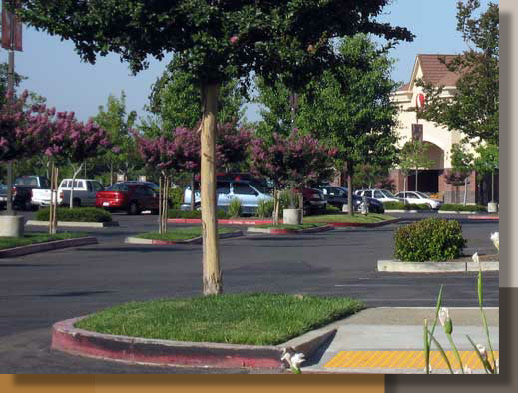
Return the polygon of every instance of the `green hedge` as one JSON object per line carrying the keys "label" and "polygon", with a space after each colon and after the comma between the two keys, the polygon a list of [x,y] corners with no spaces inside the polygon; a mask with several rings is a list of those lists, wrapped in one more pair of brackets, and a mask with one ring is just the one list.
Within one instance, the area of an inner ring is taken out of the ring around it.
{"label": "green hedge", "polygon": [[[184,211],[176,209],[169,209],[168,214],[168,218],[187,218],[185,219],[194,218],[200,218],[201,220],[201,210],[188,211]],[[223,210],[218,210],[218,218],[222,219],[229,218],[231,217]]]}
{"label": "green hedge", "polygon": [[388,210],[429,210],[431,207],[427,204],[406,204],[403,202],[384,202],[383,204],[385,209]]}
{"label": "green hedge", "polygon": [[456,220],[449,220],[434,218],[428,218],[399,228],[395,233],[395,257],[403,261],[419,262],[426,261],[445,261],[454,259],[461,256],[463,248],[466,246],[466,241],[462,236],[461,224]]}
{"label": "green hedge", "polygon": [[443,204],[440,208],[439,210],[442,211],[487,211],[487,207],[482,205],[473,205],[453,204]]}
{"label": "green hedge", "polygon": [[[91,222],[112,222],[112,217],[110,213],[104,209],[92,207],[78,207],[74,208],[58,207],[57,212],[57,217],[58,221]],[[39,209],[36,215],[36,219],[42,221],[49,221],[49,216],[50,208]]]}

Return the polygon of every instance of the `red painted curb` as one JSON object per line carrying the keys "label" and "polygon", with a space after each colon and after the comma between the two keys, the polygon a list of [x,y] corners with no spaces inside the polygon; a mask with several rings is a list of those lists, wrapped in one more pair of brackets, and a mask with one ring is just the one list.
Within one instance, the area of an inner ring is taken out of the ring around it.
{"label": "red painted curb", "polygon": [[280,359],[282,355],[282,348],[275,346],[262,346],[210,343],[172,341],[103,334],[75,328],[74,324],[85,317],[81,317],[58,322],[53,325],[51,348],[69,353],[88,357],[132,363],[173,366],[189,366],[227,368],[285,368],[284,363]]}
{"label": "red painted curb", "polygon": [[86,237],[58,240],[47,242],[39,243],[23,246],[8,249],[0,250],[0,258],[14,257],[19,256],[27,255],[40,252],[66,248],[71,247],[87,245],[94,244],[98,244],[97,238],[90,236]]}
{"label": "red painted curb", "polygon": [[478,220],[499,220],[499,216],[480,216],[476,215],[478,216],[470,216],[466,217],[469,219]]}

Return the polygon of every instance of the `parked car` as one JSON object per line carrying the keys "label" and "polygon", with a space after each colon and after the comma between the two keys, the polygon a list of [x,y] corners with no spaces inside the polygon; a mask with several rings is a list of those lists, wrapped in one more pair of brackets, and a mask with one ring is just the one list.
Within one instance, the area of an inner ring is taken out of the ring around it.
{"label": "parked car", "polygon": [[0,209],[5,209],[7,204],[7,186],[0,183]]}
{"label": "parked car", "polygon": [[[103,190],[104,188],[98,181],[87,179],[74,179],[73,207],[88,206],[95,206],[96,202],[96,193]],[[63,179],[60,184],[57,191],[57,201],[58,205],[64,205],[68,206],[70,202],[70,197],[73,179]],[[41,207],[50,205],[51,195],[51,189],[34,189],[32,195],[32,204]]]}
{"label": "parked car", "polygon": [[130,214],[134,215],[146,210],[151,210],[154,214],[158,213],[159,207],[159,194],[146,183],[134,182],[120,182],[108,187],[101,191],[97,191],[95,206],[104,208],[110,211],[126,211]]}
{"label": "parked car", "polygon": [[[336,207],[341,209],[344,204],[347,205],[348,201],[348,190],[346,187],[332,186],[322,186],[318,188],[320,188],[324,194],[324,196],[329,204]],[[367,201],[368,211],[372,213],[384,214],[384,208],[383,203],[373,198],[366,197]],[[363,203],[363,197],[353,194],[352,197],[353,208],[356,212],[360,210]]]}
{"label": "parked car", "polygon": [[407,203],[412,204],[426,204],[432,209],[439,209],[443,203],[441,201],[431,198],[427,195],[421,192],[417,191],[407,191],[405,192],[398,192],[395,196],[404,199]]}
{"label": "parked car", "polygon": [[38,176],[23,176],[16,178],[14,184],[13,191],[13,207],[21,209],[30,210],[34,210],[39,206],[32,202],[33,191],[39,189],[50,189],[50,181],[46,177]]}
{"label": "parked car", "polygon": [[316,188],[302,188],[304,215],[316,214],[326,212],[327,202],[325,198],[324,194],[320,189]]}
{"label": "parked car", "polygon": [[[270,195],[261,192],[253,183],[246,181],[224,180],[217,180],[217,207],[226,211],[228,208],[232,199],[237,197],[241,202],[244,215],[245,214],[255,214],[259,201],[264,200],[273,199]],[[191,200],[192,192],[189,186],[184,191],[184,202],[181,206],[181,210],[189,210],[191,205]],[[199,209],[201,205],[201,195],[199,191],[195,191],[195,208]]]}
{"label": "parked car", "polygon": [[383,189],[361,189],[355,191],[355,194],[359,196],[364,196],[375,199],[381,202],[401,202],[404,200],[393,195],[390,191]]}

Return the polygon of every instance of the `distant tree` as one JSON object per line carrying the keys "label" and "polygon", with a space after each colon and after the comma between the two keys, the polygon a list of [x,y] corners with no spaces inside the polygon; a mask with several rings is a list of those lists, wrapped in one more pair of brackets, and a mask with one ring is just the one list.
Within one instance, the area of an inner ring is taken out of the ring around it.
{"label": "distant tree", "polygon": [[400,152],[399,157],[400,162],[399,164],[403,173],[413,169],[415,176],[415,191],[418,191],[418,171],[421,169],[428,169],[435,163],[428,158],[428,145],[422,141],[416,140],[411,140],[413,141],[406,142]]}
{"label": "distant tree", "polygon": [[481,144],[475,149],[476,155],[474,161],[474,167],[478,174],[481,176],[491,175],[491,202],[494,202],[494,193],[495,189],[494,185],[495,173],[499,168],[499,149],[497,145],[489,144]]}
{"label": "distant tree", "polygon": [[451,165],[452,167],[450,172],[446,174],[446,180],[453,185],[458,186],[463,183],[464,185],[464,193],[463,204],[466,205],[467,201],[468,178],[474,168],[474,164],[473,160],[474,158],[473,154],[468,151],[465,145],[456,143],[452,145],[451,152]]}
{"label": "distant tree", "polygon": [[389,0],[367,0],[360,2],[345,2],[340,0],[282,1],[254,2],[237,0],[221,1],[180,0],[172,2],[140,0],[22,0],[20,13],[23,21],[35,27],[71,40],[82,59],[94,63],[97,56],[114,52],[130,63],[131,68],[135,73],[146,67],[149,54],[161,60],[166,52],[175,52],[180,68],[194,75],[200,88],[203,105],[203,116],[201,136],[202,155],[201,174],[203,237],[203,283],[205,295],[222,293],[222,285],[217,228],[215,154],[219,94],[222,84],[237,78],[247,88],[253,71],[271,84],[280,78],[290,89],[299,90],[310,80],[343,59],[332,51],[332,39],[361,32],[382,36],[392,42],[403,39],[411,41],[412,35],[405,29],[375,20]]}
{"label": "distant tree", "polygon": [[329,146],[335,147],[338,151],[334,165],[347,177],[348,197],[348,211],[352,216],[352,186],[356,168],[360,165],[372,165],[376,167],[389,167],[397,161],[396,143],[398,138],[395,130],[397,107],[389,98],[397,85],[391,78],[392,61],[385,52],[380,52],[379,48],[365,35],[360,34],[340,40],[339,51],[346,58],[353,59],[352,64],[345,64],[330,72],[326,72],[323,77],[310,83],[307,89],[308,98],[300,97],[296,123],[302,128],[310,132]]}
{"label": "distant tree", "polygon": [[498,145],[499,133],[499,13],[498,4],[489,3],[488,7],[478,18],[474,18],[474,13],[480,6],[480,0],[457,1],[457,29],[462,35],[470,49],[447,64],[442,60],[450,71],[457,73],[459,77],[453,97],[445,97],[442,93],[445,86],[437,86],[418,80],[418,85],[423,87],[426,99],[426,103],[422,111],[419,111],[418,116],[424,119],[432,121],[449,129],[463,132],[469,140],[483,141],[492,145]]}
{"label": "distant tree", "polygon": [[[168,65],[166,70],[152,87],[147,109],[152,115],[143,121],[144,129],[148,135],[159,134],[167,135],[177,127],[198,128],[203,115],[203,105],[199,85],[194,75],[179,68],[178,61],[175,57]],[[231,80],[222,85],[218,105],[218,121],[223,124],[228,123],[238,123],[243,119],[245,98],[237,80]]]}
{"label": "distant tree", "polygon": [[113,184],[114,175],[114,171],[121,172],[127,177],[128,173],[138,166],[140,162],[135,140],[132,131],[137,115],[134,110],[127,114],[125,93],[122,90],[120,98],[109,95],[106,106],[99,106],[99,112],[93,119],[97,124],[105,130],[108,134],[110,141],[120,149],[117,153],[108,150],[101,160],[108,163],[110,174],[110,185]]}

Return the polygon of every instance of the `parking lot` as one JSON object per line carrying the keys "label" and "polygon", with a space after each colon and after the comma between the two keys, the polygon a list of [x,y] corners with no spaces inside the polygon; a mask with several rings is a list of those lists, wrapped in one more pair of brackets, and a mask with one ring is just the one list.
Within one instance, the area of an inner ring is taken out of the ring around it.
{"label": "parking lot", "polygon": [[[157,216],[115,214],[113,219],[119,222],[119,227],[81,230],[97,237],[100,244],[0,260],[0,301],[2,305],[0,316],[0,362],[4,373],[32,372],[151,372],[154,368],[134,368],[106,362],[75,358],[48,350],[51,325],[57,321],[91,313],[103,308],[130,301],[172,297],[200,296],[202,288],[202,245],[147,246],[124,244],[124,237],[157,229]],[[353,297],[364,301],[368,307],[399,306],[434,306],[440,285],[444,283],[444,305],[465,307],[477,306],[476,273],[407,274],[375,272],[377,259],[392,258],[394,229],[405,222],[372,229],[360,228],[345,228],[323,233],[276,236],[257,234],[221,241],[221,259],[225,292],[280,292]],[[496,253],[488,235],[498,229],[498,221],[472,221],[460,217],[468,244],[465,253]],[[487,306],[498,306],[498,272],[484,274],[484,298]],[[408,215],[409,220],[417,216]]]}

